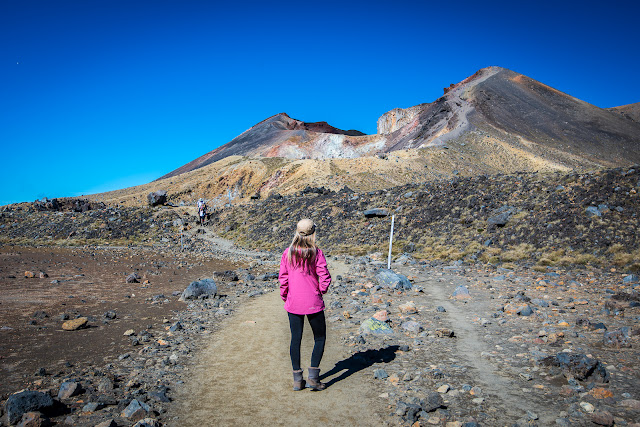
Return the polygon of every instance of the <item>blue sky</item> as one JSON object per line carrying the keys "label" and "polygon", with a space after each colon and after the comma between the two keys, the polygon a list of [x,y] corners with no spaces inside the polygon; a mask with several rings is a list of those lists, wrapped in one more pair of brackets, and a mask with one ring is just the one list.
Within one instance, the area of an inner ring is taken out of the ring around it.
{"label": "blue sky", "polygon": [[44,197],[74,196],[146,183],[227,142],[256,123],[281,111],[303,121],[326,121],[339,128],[375,133],[377,117],[390,109],[434,101],[450,83],[456,83],[481,68],[495,64],[519,72],[602,108],[640,102],[640,89],[637,21],[640,14],[635,2],[477,2],[379,1],[255,2],[96,0],[1,0],[0,5],[0,143],[2,154],[0,205]]}

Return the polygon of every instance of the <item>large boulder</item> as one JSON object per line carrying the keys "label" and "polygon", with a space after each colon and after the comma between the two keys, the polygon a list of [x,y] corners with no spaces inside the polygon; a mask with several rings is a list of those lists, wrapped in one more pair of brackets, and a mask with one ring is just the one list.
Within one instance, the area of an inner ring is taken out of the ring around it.
{"label": "large boulder", "polygon": [[159,191],[152,192],[148,194],[147,198],[150,206],[164,205],[166,203],[167,199],[167,192],[163,190],[157,190]]}
{"label": "large boulder", "polygon": [[491,212],[490,216],[487,220],[488,227],[504,227],[507,223],[511,217],[516,211],[516,208],[506,205]]}
{"label": "large boulder", "polygon": [[5,404],[5,412],[6,412],[9,424],[15,424],[21,420],[23,414],[29,412],[38,411],[40,412],[52,407],[54,402],[50,395],[40,392],[27,390],[12,395],[8,398]]}
{"label": "large boulder", "polygon": [[385,287],[389,287],[393,289],[403,290],[404,289],[408,290],[412,288],[411,284],[407,277],[401,274],[396,273],[389,269],[382,268],[377,271],[375,275],[375,279],[379,285]]}
{"label": "large boulder", "polygon": [[206,298],[215,296],[217,293],[217,288],[216,284],[213,279],[204,279],[192,282],[183,292],[179,300],[184,301],[191,299]]}

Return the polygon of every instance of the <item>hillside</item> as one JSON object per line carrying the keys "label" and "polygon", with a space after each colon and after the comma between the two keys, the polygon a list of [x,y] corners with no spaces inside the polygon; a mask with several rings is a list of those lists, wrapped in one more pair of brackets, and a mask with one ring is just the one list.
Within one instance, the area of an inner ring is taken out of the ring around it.
{"label": "hillside", "polygon": [[[165,175],[160,179],[171,177],[200,168],[232,155],[299,158],[334,157],[356,157],[362,153],[370,152],[372,148],[368,138],[357,138],[365,135],[357,130],[344,131],[336,128],[325,122],[307,123],[290,118],[286,113],[279,113],[255,125],[228,143],[200,157]],[[313,145],[319,146],[314,152]]]}
{"label": "hillside", "polygon": [[640,102],[638,103],[630,104],[622,106],[606,109],[620,115],[627,119],[631,120],[637,123],[640,123]]}
{"label": "hillside", "polygon": [[171,203],[193,205],[202,196],[210,206],[222,206],[228,203],[242,203],[252,198],[265,198],[274,193],[292,194],[309,187],[325,187],[336,192],[345,187],[362,192],[378,190],[411,183],[430,182],[453,177],[468,177],[486,174],[504,173],[511,174],[519,171],[544,172],[596,169],[598,165],[556,150],[543,150],[538,147],[528,147],[516,141],[506,143],[489,136],[481,131],[471,131],[458,140],[434,147],[395,151],[391,153],[353,159],[308,159],[300,160],[277,157],[249,157],[231,156],[201,168],[169,178],[160,179],[148,184],[115,191],[86,196],[92,200],[110,205],[143,206],[147,204],[147,194],[152,191],[165,190]]}
{"label": "hillside", "polygon": [[[639,234],[640,186],[640,165],[634,167],[601,170],[593,173],[524,173],[484,175],[402,185],[376,191],[356,192],[346,188],[337,192],[315,187],[283,196],[275,194],[263,200],[253,200],[214,210],[207,228],[243,246],[279,252],[290,240],[293,226],[301,217],[312,217],[318,224],[320,244],[331,253],[362,255],[386,251],[391,214],[395,215],[396,231],[394,253],[408,252],[417,259],[436,261],[482,261],[496,264],[518,262],[544,267],[548,265],[582,265],[605,266],[611,264],[624,270],[640,270]],[[4,243],[77,244],[126,243],[172,245],[179,244],[179,229],[186,223],[191,227],[195,221],[195,209],[186,207],[141,208],[94,205],[86,212],[72,212],[75,204],[67,203],[42,210],[42,205],[24,204],[6,207],[0,215],[0,237]],[[366,218],[362,212],[374,208],[385,209],[387,216]],[[59,211],[71,208],[69,214]]]}

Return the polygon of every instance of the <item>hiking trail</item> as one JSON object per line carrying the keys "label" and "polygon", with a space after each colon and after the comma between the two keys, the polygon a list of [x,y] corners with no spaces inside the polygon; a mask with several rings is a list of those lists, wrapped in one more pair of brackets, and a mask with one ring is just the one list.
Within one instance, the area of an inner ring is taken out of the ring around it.
{"label": "hiking trail", "polygon": [[[308,389],[296,392],[292,391],[292,370],[289,357],[289,345],[290,335],[288,321],[279,293],[275,291],[262,296],[241,307],[219,332],[213,335],[211,342],[199,355],[195,364],[190,369],[176,399],[178,403],[172,425],[188,426],[219,425],[332,425],[336,426],[379,425],[383,423],[380,417],[373,412],[373,408],[381,406],[370,402],[377,398],[370,384],[370,374],[365,369],[335,381],[342,371],[321,379],[325,383],[333,381],[325,391],[315,392]],[[339,334],[333,331],[328,322],[327,342],[321,366],[322,374],[332,369],[334,365],[349,356],[339,341]],[[305,321],[302,351],[303,366],[308,367],[313,341],[309,324]],[[332,271],[340,271],[334,267]]]}

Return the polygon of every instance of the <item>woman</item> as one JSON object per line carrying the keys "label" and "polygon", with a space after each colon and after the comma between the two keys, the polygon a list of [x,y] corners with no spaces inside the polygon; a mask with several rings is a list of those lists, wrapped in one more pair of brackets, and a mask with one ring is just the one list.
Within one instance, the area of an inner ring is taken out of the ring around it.
{"label": "woman", "polygon": [[284,307],[288,314],[291,333],[290,354],[293,370],[294,392],[304,388],[303,372],[300,366],[300,349],[305,315],[308,320],[314,334],[314,346],[311,359],[311,365],[308,369],[308,386],[314,390],[323,390],[326,386],[319,381],[320,370],[319,365],[323,354],[326,337],[326,326],[324,312],[325,307],[322,295],[326,293],[331,282],[331,278],[324,254],[315,244],[315,225],[311,219],[303,219],[297,223],[296,233],[290,246],[283,253],[281,260],[279,276],[281,297],[285,302]]}

